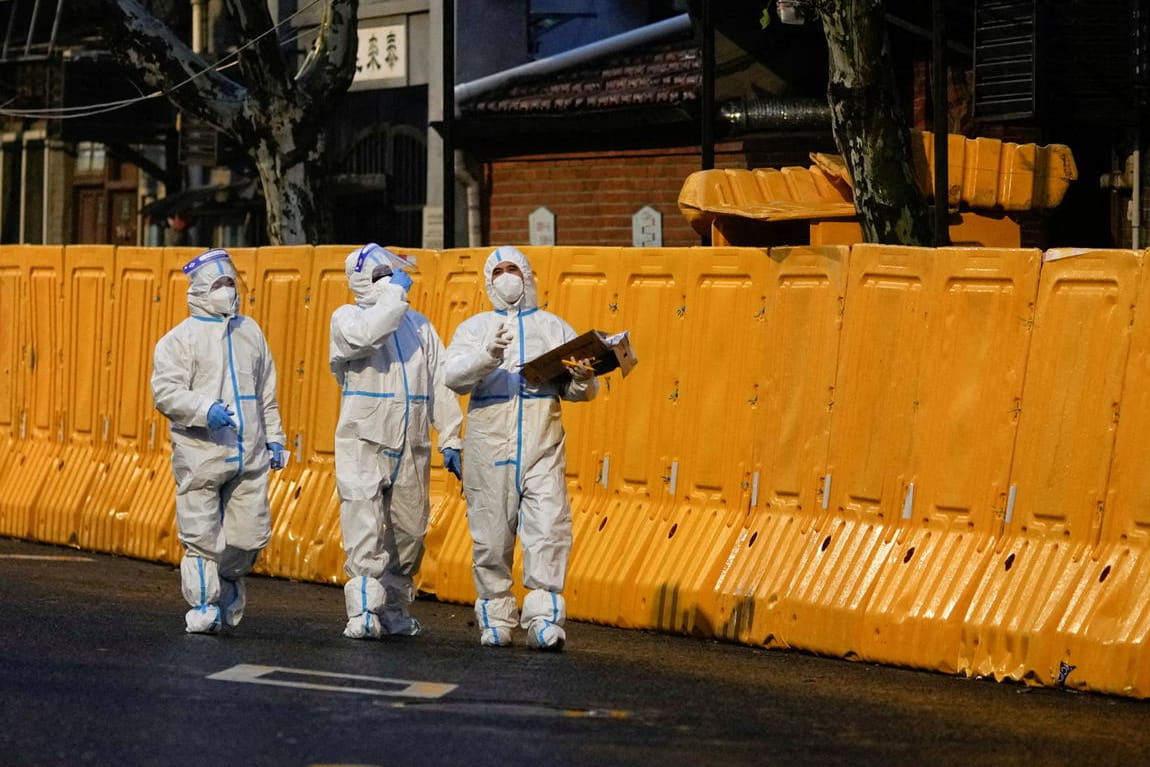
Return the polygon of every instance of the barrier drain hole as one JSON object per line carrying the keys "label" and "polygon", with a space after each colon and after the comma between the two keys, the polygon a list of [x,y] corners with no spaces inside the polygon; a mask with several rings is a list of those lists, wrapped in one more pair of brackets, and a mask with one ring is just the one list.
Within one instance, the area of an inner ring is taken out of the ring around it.
{"label": "barrier drain hole", "polygon": [[821,551],[825,551],[828,548],[831,541],[831,537],[827,536],[822,543],[820,549]]}
{"label": "barrier drain hole", "polygon": [[601,521],[598,527],[598,530],[601,531],[606,527],[608,519],[607,517],[604,517]]}
{"label": "barrier drain hole", "polygon": [[58,471],[60,471],[64,469],[65,463],[62,459],[58,463]]}
{"label": "barrier drain hole", "polygon": [[905,555],[903,560],[904,564],[909,562],[913,556],[915,552],[915,547],[910,547],[907,551]]}
{"label": "barrier drain hole", "polygon": [[673,537],[677,531],[677,522],[671,526],[671,527],[667,536],[668,540]]}
{"label": "barrier drain hole", "polygon": [[299,498],[302,490],[302,486],[298,486],[300,487],[297,487],[294,493],[294,498],[297,499]]}
{"label": "barrier drain hole", "polygon": [[757,531],[752,534],[747,544],[748,548],[753,546],[757,539],[757,535],[758,535]]}
{"label": "barrier drain hole", "polygon": [[1009,571],[1012,567],[1015,559],[1015,554],[1011,553],[1006,559],[1004,563],[1004,567],[1005,571]]}
{"label": "barrier drain hole", "polygon": [[1112,568],[1108,565],[1103,568],[1099,577],[1099,581],[1100,583],[1105,581],[1109,575]]}

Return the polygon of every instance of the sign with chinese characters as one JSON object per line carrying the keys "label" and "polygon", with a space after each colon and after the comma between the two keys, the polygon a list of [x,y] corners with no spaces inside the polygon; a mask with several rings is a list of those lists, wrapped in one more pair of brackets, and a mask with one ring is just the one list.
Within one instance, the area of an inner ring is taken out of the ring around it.
{"label": "sign with chinese characters", "polygon": [[406,47],[406,27],[402,25],[358,28],[358,38],[356,72],[353,83],[360,84],[371,81],[405,79],[407,74],[406,69],[407,52]]}
{"label": "sign with chinese characters", "polygon": [[632,216],[632,247],[662,247],[662,219],[661,214],[651,206],[644,206]]}
{"label": "sign with chinese characters", "polygon": [[529,216],[529,245],[555,245],[555,215],[545,207],[538,207]]}

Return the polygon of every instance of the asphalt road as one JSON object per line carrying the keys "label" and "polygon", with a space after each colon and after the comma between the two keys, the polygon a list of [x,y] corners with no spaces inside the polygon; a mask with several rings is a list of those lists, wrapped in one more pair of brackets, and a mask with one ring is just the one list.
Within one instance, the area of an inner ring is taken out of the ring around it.
{"label": "asphalt road", "polygon": [[219,636],[185,635],[177,571],[170,566],[0,538],[0,766],[97,765],[356,765],[571,766],[672,765],[1150,765],[1150,704],[1136,700],[1005,684],[581,623],[569,623],[567,653],[545,654],[525,648],[520,633],[513,648],[480,648],[470,607],[420,599],[413,609],[427,629],[422,637],[365,642],[342,638],[343,597],[341,588],[266,578],[249,579],[247,618],[234,632]]}

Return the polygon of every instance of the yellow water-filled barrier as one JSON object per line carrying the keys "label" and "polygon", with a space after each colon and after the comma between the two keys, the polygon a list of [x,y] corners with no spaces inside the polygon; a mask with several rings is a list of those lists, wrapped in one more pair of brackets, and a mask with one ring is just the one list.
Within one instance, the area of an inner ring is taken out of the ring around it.
{"label": "yellow water-filled barrier", "polygon": [[[537,272],[540,302],[580,330],[629,331],[641,363],[626,377],[607,373],[595,402],[564,407],[574,536],[565,592],[571,618],[626,627],[662,630],[1002,680],[1149,697],[1150,480],[1143,464],[1150,432],[1150,282],[1143,252],[857,246],[773,248],[524,248]],[[178,561],[167,423],[153,409],[149,389],[152,347],[187,311],[182,266],[195,249],[0,246],[0,534],[165,562]],[[344,580],[333,442],[340,393],[327,365],[330,314],[349,298],[343,262],[351,246],[242,249],[232,252],[244,284],[244,310],[263,326],[278,367],[280,404],[293,460],[270,481],[274,537],[256,567],[268,575],[335,584]],[[461,321],[488,306],[480,272],[489,248],[405,252],[418,260],[411,305],[430,318],[446,344]],[[433,467],[431,527],[419,587],[443,601],[472,602],[471,545],[460,484],[437,464]]]}

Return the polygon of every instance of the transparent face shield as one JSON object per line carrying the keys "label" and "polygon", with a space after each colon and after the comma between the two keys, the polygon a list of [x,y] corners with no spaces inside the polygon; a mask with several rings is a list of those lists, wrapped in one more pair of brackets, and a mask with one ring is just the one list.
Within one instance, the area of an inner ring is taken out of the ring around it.
{"label": "transparent face shield", "polygon": [[371,269],[373,273],[385,264],[388,268],[388,275],[397,270],[413,273],[417,272],[417,264],[414,257],[403,257],[395,254],[377,245],[371,244],[360,249],[354,271],[359,272]]}

